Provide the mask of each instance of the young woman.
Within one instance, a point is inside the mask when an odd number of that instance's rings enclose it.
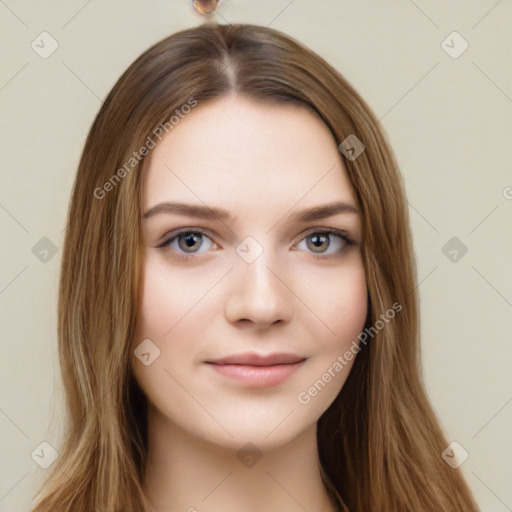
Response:
[[[319,56],[281,32],[259,26],[208,24],[174,34],[146,51],[125,72],[106,99],[91,128],[80,163],[70,205],[62,265],[59,304],[59,347],[70,425],[33,512],[127,512],[386,511],[474,511],[479,510],[459,469],[452,468],[441,456],[448,444],[426,394],[419,369],[419,315],[414,257],[402,179],[385,136],[371,110],[345,79]]]

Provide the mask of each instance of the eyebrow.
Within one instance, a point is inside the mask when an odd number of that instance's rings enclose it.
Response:
[[[154,206],[144,213],[144,220],[161,213],[176,214],[204,219],[215,220],[234,220],[229,211],[223,208],[219,207],[196,205],[173,202],[164,202]],[[293,217],[300,222],[308,222],[322,219],[339,214],[346,213],[358,214],[359,210],[355,205],[340,201],[334,202],[305,209],[298,212]]]

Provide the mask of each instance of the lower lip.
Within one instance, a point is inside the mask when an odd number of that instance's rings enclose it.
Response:
[[[304,362],[304,360],[299,362],[291,364],[276,365],[270,366],[254,366],[244,365],[208,363],[214,370],[225,376],[238,381],[244,384],[259,387],[267,387],[276,386],[286,381]]]

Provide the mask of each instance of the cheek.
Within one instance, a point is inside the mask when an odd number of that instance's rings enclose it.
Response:
[[[321,280],[322,286],[309,286],[310,294],[320,321],[314,322],[315,338],[324,345],[326,349],[330,348],[339,350],[353,342],[364,328],[368,309],[368,296],[366,278],[362,263],[358,259],[341,271],[330,275],[328,280],[325,276]]]
[[[197,277],[200,270],[196,268],[193,276],[183,271],[171,272],[167,264],[155,257],[147,257],[145,267],[142,293],[134,344],[139,343],[145,338],[154,339],[158,346],[167,346],[184,328],[188,330],[189,347],[194,337],[190,329],[201,332],[208,328],[213,320],[213,305],[209,305],[208,291],[212,288],[210,276],[206,275],[204,279]],[[297,269],[300,275],[308,275],[307,279],[298,279],[294,284],[299,296],[307,297],[307,307],[316,317],[313,322],[307,309],[303,311],[304,317],[296,319],[320,344],[336,347],[352,341],[364,328],[367,312],[367,288],[364,270],[360,257],[356,256],[339,272],[332,272],[332,269],[323,269],[316,274],[310,269]],[[298,304],[297,311],[302,310],[302,305]],[[180,351],[179,346],[175,346],[173,350]],[[194,321],[190,323],[191,316]]]
[[[355,362],[357,356],[359,343],[358,336],[364,328],[367,316],[368,304],[367,284],[362,264],[357,264],[350,268],[347,268],[328,281],[324,280],[326,287],[317,291],[318,307],[319,315],[324,323],[315,322],[314,330],[311,334],[317,342],[317,347],[309,369],[302,382],[302,387],[297,396],[297,400],[301,407],[305,407],[310,417],[319,418],[336,398],[344,384]]]
[[[189,362],[194,346],[194,341],[199,339],[198,333],[204,331],[203,319],[194,317],[194,305],[200,297],[197,282],[192,282],[185,272],[171,271],[168,264],[150,255],[145,261],[136,327],[132,345],[131,365],[135,376],[142,390],[157,410],[166,410],[169,414],[169,396],[181,397],[180,387],[171,376],[177,374],[185,362]],[[150,365],[146,365],[133,354],[144,340],[150,339],[151,343],[144,341],[146,349],[143,351],[152,353]],[[183,381],[181,375],[178,380]]]
[[[193,313],[194,306],[198,301],[208,290],[207,282],[202,286],[198,285],[201,281],[196,275],[193,279],[185,272],[171,272],[169,266],[155,258],[148,258],[146,262],[143,282],[143,286],[137,320],[137,339],[147,337],[153,337],[161,343],[166,344],[180,328],[182,321],[187,322],[189,313]]]
[[[338,308],[332,310],[334,330],[345,338],[348,336],[351,340],[357,337],[364,327],[366,320],[368,308],[368,295],[366,281],[363,269],[361,267],[360,271],[354,273],[346,285],[340,284],[341,289],[339,292]]]

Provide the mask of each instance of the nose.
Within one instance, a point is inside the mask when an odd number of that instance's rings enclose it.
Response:
[[[274,324],[290,322],[294,313],[292,300],[294,295],[286,283],[286,279],[278,271],[274,269],[275,265],[269,265],[268,259],[264,257],[265,252],[252,263],[238,262],[239,266],[231,277],[233,285],[228,290],[228,297],[225,303],[225,315],[230,323],[249,323],[260,329],[264,329]]]

